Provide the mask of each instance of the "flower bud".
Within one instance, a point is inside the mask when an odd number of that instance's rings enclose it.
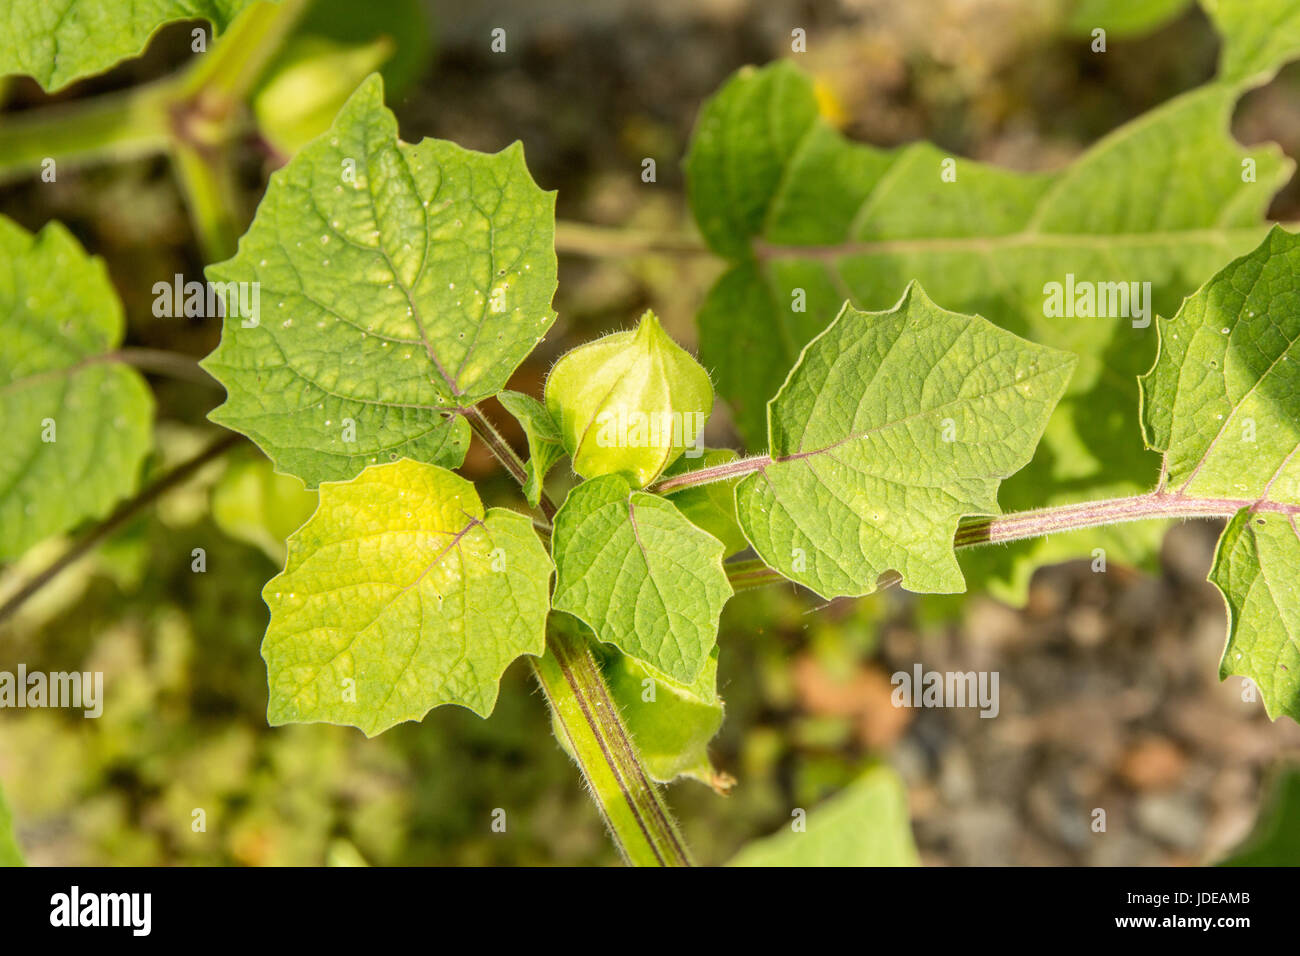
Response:
[[[360,83],[392,56],[396,44],[386,36],[366,44],[350,46],[320,37],[305,36],[292,38],[283,51],[279,62],[254,95],[252,105],[261,133],[274,148],[287,155],[292,155],[308,142],[328,130],[337,112]]]
[[[691,458],[703,453],[703,429],[713,404],[713,391],[707,372],[665,333],[653,313],[646,311],[635,331],[617,333],[576,348],[562,356],[553,368],[545,386],[545,404],[558,425],[575,472],[585,478],[621,472],[636,488],[648,485],[684,452]]]

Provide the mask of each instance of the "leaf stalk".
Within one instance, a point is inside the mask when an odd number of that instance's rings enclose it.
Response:
[[[557,253],[596,258],[620,258],[649,255],[690,256],[711,254],[702,240],[690,232],[661,232],[605,226],[571,221],[557,220],[555,234],[555,245]]]
[[[108,517],[90,529],[61,555],[32,577],[0,606],[0,623],[9,618],[31,597],[63,571],[84,557],[151,503],[187,480],[206,465],[220,457],[244,440],[241,435],[230,432],[213,442],[195,456],[168,472],[121,505]]]

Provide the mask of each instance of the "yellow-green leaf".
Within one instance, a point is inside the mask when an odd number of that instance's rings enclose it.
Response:
[[[505,509],[484,510],[472,484],[443,468],[404,460],[369,468],[352,481],[322,484],[318,511],[290,540],[286,569],[263,588],[272,618],[261,650],[268,664],[271,724],[310,720],[353,725],[372,736],[402,721],[419,720],[434,706],[457,703],[485,717],[494,709],[501,673],[518,656],[542,654],[552,564],[527,517]]]

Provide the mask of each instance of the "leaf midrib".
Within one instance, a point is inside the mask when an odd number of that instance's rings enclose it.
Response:
[[[865,440],[881,432],[906,423],[915,419],[937,413],[967,401],[990,398],[1009,389],[1016,389],[1028,382],[1073,366],[1075,357],[1067,354],[1061,362],[1042,369],[1028,378],[1003,384],[992,390],[973,395],[959,396],[948,401],[880,424],[859,434],[853,434],[813,450],[796,452],[771,458],[772,465],[810,458],[833,450],[847,443]],[[978,477],[1002,477],[998,476],[973,476]],[[756,469],[762,472],[766,466]]]

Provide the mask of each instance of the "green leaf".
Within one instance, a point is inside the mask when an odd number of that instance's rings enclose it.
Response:
[[[749,545],[736,519],[734,488],[740,478],[736,478],[671,490],[665,494],[690,521],[722,542],[727,556],[745,550]],[[689,453],[676,461],[664,473],[665,478],[727,463],[739,458],[734,451],[723,449],[708,449],[698,458],[690,458]]]
[[[271,724],[317,721],[357,726],[370,737],[404,720],[419,720],[434,706],[457,703],[484,717],[493,711],[502,672],[518,656],[542,654],[552,564],[526,516],[499,507],[486,513],[471,482],[435,466],[404,460],[369,468],[350,482],[322,484],[318,511],[290,540],[286,569],[263,588],[272,617],[261,649],[269,670]]]
[[[4,422],[8,453],[0,460],[0,561],[17,557],[38,541],[107,514],[113,505],[136,489],[141,464],[151,445],[152,397],[142,377],[131,368],[110,360],[125,331],[122,307],[101,260],[88,256],[65,228],[52,222],[34,236],[0,215],[0,421]]]
[[[212,491],[211,511],[214,523],[231,537],[257,546],[281,567],[286,557],[285,539],[311,516],[318,502],[318,494],[304,490],[302,481],[294,477],[275,473],[268,462],[260,456],[231,461]]]
[[[1086,36],[1091,34],[1092,30],[1100,28],[1106,31],[1108,39],[1146,33],[1155,29],[1183,13],[1191,4],[1191,0],[1075,0],[1074,6],[1069,12],[1066,24],[1067,31]]]
[[[724,714],[723,702],[716,691],[717,646],[713,648],[697,680],[688,685],[671,680],[643,663],[605,645],[600,645],[602,673],[647,773],[658,783],[670,783],[682,777],[693,778],[723,793],[733,782],[730,777],[715,770],[708,754],[708,743],[720,729]],[[558,715],[552,712],[552,724],[556,739],[572,757],[572,748]]]
[[[737,514],[747,537],[766,564],[823,596],[863,595],[876,589],[880,576],[896,570],[904,587],[912,591],[953,593],[965,589],[951,541],[962,515],[999,513],[997,493],[1000,480],[1025,466],[1075,366],[1074,356],[1022,340],[980,318],[941,310],[913,283],[892,311],[866,314],[846,305],[831,326],[809,344],[769,408],[771,463],[742,480],[736,490]]]
[[[0,790],[0,867],[13,867],[25,865],[23,857],[14,832],[13,819],[2,790]]]
[[[240,12],[253,4],[254,0],[0,0],[0,74],[30,74],[46,90],[55,91],[79,78],[104,71],[121,60],[140,54],[154,32],[170,21],[207,19],[220,34]]]
[[[825,327],[846,297],[860,309],[887,309],[908,281],[916,280],[947,307],[984,316],[1009,331],[1080,355],[1079,368],[1045,435],[1034,462],[1003,487],[1002,506],[1014,510],[1141,492],[1154,481],[1157,463],[1142,447],[1133,424],[1134,382],[1154,356],[1154,329],[1133,326],[1134,317],[1069,318],[1045,315],[1045,286],[1071,275],[1086,282],[1151,282],[1149,316],[1173,313],[1182,297],[1229,260],[1258,244],[1270,199],[1290,176],[1292,164],[1273,143],[1244,149],[1229,135],[1230,116],[1246,80],[1294,55],[1300,46],[1284,29],[1260,50],[1245,33],[1300,10],[1300,0],[1268,0],[1266,7],[1234,3],[1231,32],[1224,16],[1226,60],[1249,56],[1251,70],[1229,68],[1221,80],[1184,94],[1106,136],[1067,168],[1052,174],[1023,174],[976,163],[920,143],[889,151],[847,141],[819,114],[812,81],[789,62],[740,71],[703,107],[687,161],[688,190],[696,221],[711,247],[732,262],[699,310],[700,352],[749,447],[760,449],[766,432],[765,405],[806,343]],[[995,575],[1021,596],[1030,572],[1042,559],[1087,555],[1097,546],[1134,561],[1151,556],[1162,529],[1154,525],[1118,532],[1096,529],[967,554],[962,564],[979,577]],[[941,177],[950,158],[955,182]]]
[[[1300,767],[1281,765],[1271,774],[1272,778],[1252,834],[1219,866],[1300,866]]]
[[[724,790],[728,782],[714,768],[708,754],[708,744],[722,726],[724,705],[716,690],[718,649],[715,645],[698,677],[690,685],[674,681],[641,662],[615,651],[609,654],[603,669],[612,696],[618,704],[648,773],[658,782],[669,783],[680,777],[688,777]]]
[[[871,769],[855,782],[808,814],[804,832],[789,828],[747,845],[727,864],[733,866],[762,867],[865,866],[916,866],[919,861],[911,833],[906,794],[901,781],[891,769],[882,765]]]
[[[571,491],[555,517],[552,550],[558,571],[553,605],[587,623],[597,637],[681,683],[691,684],[698,678],[715,643],[721,609],[733,592],[722,567],[723,545],[687,520],[669,500],[636,490],[620,475],[607,475],[582,483]]]
[[[1221,679],[1235,674],[1251,679],[1259,689],[1269,716],[1275,719],[1283,713],[1300,722],[1300,609],[1296,604],[1295,582],[1300,576],[1300,531],[1296,526],[1294,515],[1261,514],[1244,507],[1231,519],[1219,542],[1209,579],[1221,591],[1227,607],[1229,635],[1220,667]]]
[[[1119,316],[1078,322],[1044,315],[1044,285],[1073,272],[1080,278],[1151,280],[1157,304],[1172,305],[1204,275],[1260,240],[1261,221],[1272,195],[1289,176],[1291,165],[1274,145],[1244,152],[1231,137],[1226,126],[1240,87],[1220,82],[1190,92],[1116,131],[1058,174],[1021,174],[956,158],[952,183],[940,177],[948,154],[925,142],[890,152],[846,141],[818,115],[812,81],[786,62],[734,76],[701,112],[687,162],[688,184],[696,220],[714,250],[737,261],[701,312],[704,352],[739,356],[723,391],[741,412],[741,430],[753,441],[761,441],[763,405],[804,343],[823,327],[848,292],[859,307],[888,304],[911,278],[966,310],[978,309],[1011,331],[1040,333],[1045,343],[1078,351],[1086,343],[1107,344],[1121,328],[1144,334]],[[1109,365],[1097,351],[1076,388],[1091,387]],[[1243,182],[1241,159],[1255,158],[1257,182]],[[809,296],[806,312],[792,309],[792,291],[800,287]],[[748,373],[761,368],[769,380],[753,380]],[[1290,56],[1299,44],[1277,54]]]
[[[1144,431],[1149,445],[1164,455],[1162,490],[1174,496],[1208,500],[1238,511],[1221,538],[1210,578],[1222,592],[1228,607],[1229,637],[1220,673],[1247,676],[1258,685],[1270,717],[1285,713],[1300,720],[1300,609],[1296,609],[1294,581],[1300,572],[1300,533],[1295,524],[1300,508],[1300,322],[1300,238],[1276,227],[1258,249],[1228,265],[1186,302],[1173,319],[1159,321],[1160,349],[1155,365],[1141,381]]]
[[[507,390],[497,395],[497,399],[507,411],[517,419],[526,434],[529,451],[529,459],[525,464],[526,481],[523,489],[526,499],[533,508],[538,506],[546,475],[553,466],[566,456],[559,430],[545,406],[531,396]]]
[[[211,419],[250,436],[282,470],[307,482],[352,478],[367,465],[406,457],[451,467],[462,463],[470,431],[456,411],[497,393],[555,319],[550,303],[555,290],[554,194],[541,191],[528,174],[519,144],[491,156],[432,139],[413,145],[398,142],[395,118],[383,105],[382,82],[372,75],[342,107],[330,132],[303,148],[287,166],[273,175],[254,222],[234,258],[206,270],[213,283],[259,283],[260,319],[246,329],[247,317],[227,313],[221,344],[202,364],[227,387],[227,399]]]
[[[1243,81],[1268,79],[1279,65],[1292,57],[1300,43],[1300,5],[1292,0],[1202,0],[1202,4],[1216,24],[1225,41],[1220,64],[1220,78]]]
[[[1300,334],[1300,285],[1295,272],[1300,262],[1300,237],[1276,227],[1257,250],[1232,262],[1185,302],[1173,319],[1159,320],[1160,348],[1154,367],[1141,380],[1143,423],[1147,445],[1164,455],[1163,484],[1176,493],[1193,497],[1300,502],[1300,459],[1292,459],[1300,436],[1300,361],[1294,361],[1293,347]]]

